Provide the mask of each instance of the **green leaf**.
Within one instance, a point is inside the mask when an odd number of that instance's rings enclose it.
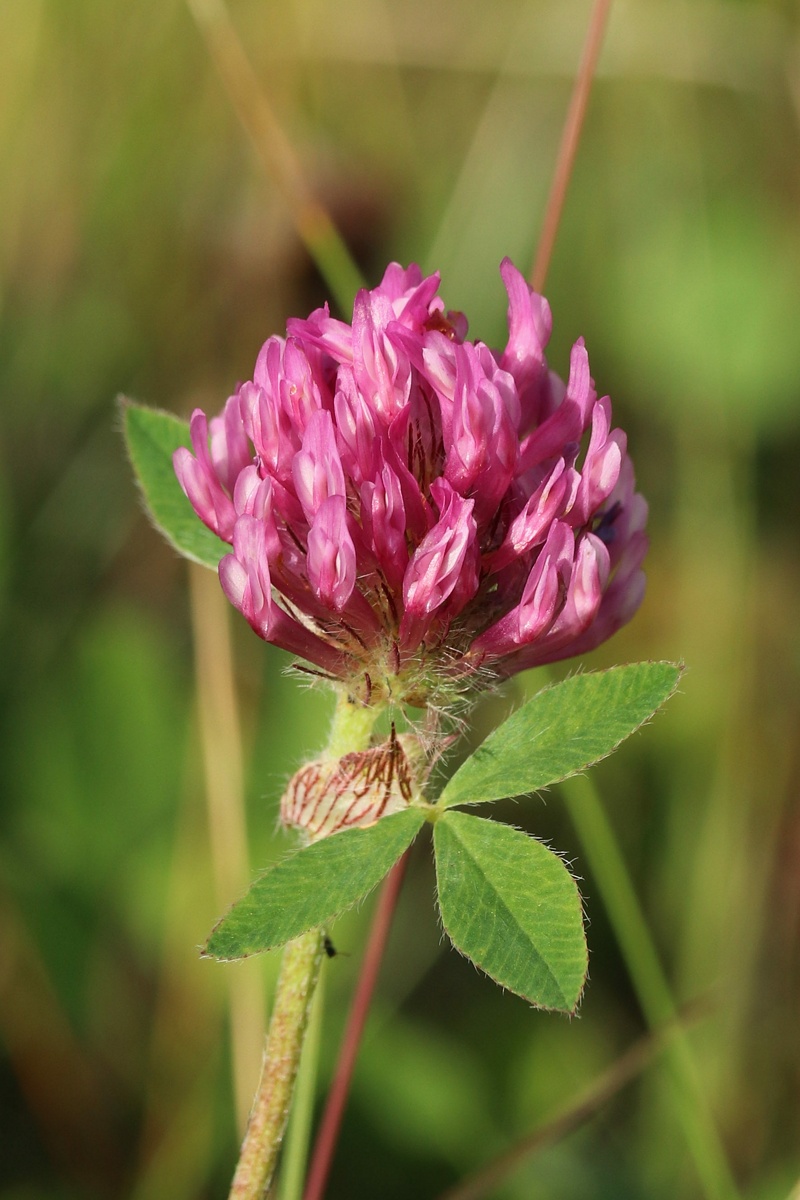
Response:
[[[457,949],[501,985],[541,1008],[574,1013],[581,995],[587,971],[587,953],[580,898],[575,881],[560,858],[540,842],[513,827],[462,813],[448,812],[435,823],[434,838],[439,903],[444,927]]]
[[[202,565],[216,569],[222,557],[230,551],[230,547],[205,526],[196,515],[179,484],[173,468],[172,455],[179,446],[191,447],[188,423],[166,412],[138,405],[124,398],[121,403],[128,453],[152,520],[181,555]]]
[[[611,753],[628,736],[643,724],[676,689],[683,668],[674,664],[648,662],[612,668],[606,671],[573,676],[538,693],[492,732],[452,776],[438,799],[445,808],[458,804],[485,802],[529,793],[569,777]]]
[[[372,826],[341,831],[301,849],[267,870],[213,930],[204,953],[222,960],[240,959],[284,944],[312,928],[328,925],[343,911],[360,901],[383,877],[413,840],[424,822],[424,813],[418,808],[411,808],[381,819]]]

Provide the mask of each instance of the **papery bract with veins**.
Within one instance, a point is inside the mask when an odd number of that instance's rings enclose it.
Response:
[[[420,705],[454,696],[487,680],[591,650],[629,619],[643,598],[646,506],[636,489],[624,432],[612,427],[611,402],[597,397],[582,339],[572,347],[567,385],[548,367],[544,352],[551,330],[550,308],[507,259],[500,269],[509,296],[507,346],[500,352],[467,340],[464,315],[447,311],[438,295],[439,276],[390,264],[379,287],[356,295],[352,326],[330,316],[327,306],[288,324],[286,338],[270,337],[257,358],[253,379],[241,385],[215,419],[196,409],[190,422],[193,453],[182,447],[173,458],[180,483],[201,519],[233,548],[218,568],[224,592],[260,636],[305,660],[367,702],[393,700]]]

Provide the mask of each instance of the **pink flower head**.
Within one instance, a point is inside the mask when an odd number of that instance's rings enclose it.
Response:
[[[507,259],[500,268],[509,299],[507,345],[499,352],[467,339],[464,315],[447,311],[438,295],[439,277],[391,263],[377,289],[358,292],[351,326],[330,316],[327,307],[288,323],[286,339],[270,337],[258,357],[254,373],[210,423],[199,409],[191,419],[192,452],[181,448],[173,458],[180,483],[200,518],[233,548],[219,565],[224,592],[261,637],[307,660],[357,694],[421,704],[448,687],[468,688],[479,670],[501,676],[593,649],[632,617],[643,597],[647,506],[636,490],[624,432],[613,427],[610,399],[597,397],[583,340],[574,343],[566,386],[548,367],[545,350],[552,326],[550,308]]]

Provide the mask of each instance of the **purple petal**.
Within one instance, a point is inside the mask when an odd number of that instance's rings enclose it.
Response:
[[[573,473],[565,467],[564,461],[561,457],[529,498],[524,507],[511,523],[501,546],[489,563],[491,571],[496,572],[527,553],[545,539],[553,521],[563,513],[571,490]]]
[[[596,396],[590,374],[588,356],[582,338],[572,348],[570,362],[570,375],[565,395],[560,405],[541,425],[524,439],[520,447],[519,470],[524,471],[537,464],[564,453],[565,445],[579,440],[588,422]]]
[[[573,531],[563,522],[555,521],[526,581],[519,604],[477,638],[472,647],[471,655],[479,660],[502,657],[540,638],[552,624],[565,597],[572,570],[575,545]]]
[[[547,367],[544,351],[550,337],[552,326],[552,316],[547,301],[532,290],[519,272],[507,257],[499,269],[509,297],[508,321],[510,334],[506,347],[500,359],[500,366],[515,378],[526,427],[546,417]]]
[[[440,519],[419,544],[407,568],[403,583],[404,616],[400,632],[401,641],[408,649],[422,640],[428,619],[450,600],[447,610],[447,619],[452,619],[474,595],[478,585],[477,556],[477,528],[472,512],[475,503],[458,495],[444,479],[437,479],[430,490],[440,510]]]
[[[337,389],[334,401],[334,410],[338,439],[343,465],[355,482],[360,483],[372,473],[376,432],[376,420],[372,409],[357,388],[351,367],[342,366],[339,371],[337,379]]]
[[[252,453],[243,422],[239,393],[228,399],[221,415],[212,419],[209,424],[210,436],[210,455],[216,475],[228,493],[232,495],[238,474],[252,462]]]
[[[626,437],[620,430],[610,431],[611,413],[610,400],[606,397],[594,404],[592,419],[592,431],[589,445],[580,474],[580,482],[573,507],[570,513],[570,522],[577,527],[585,524],[611,494],[617,484],[626,448]]]
[[[358,293],[354,306],[353,327],[353,372],[357,387],[382,422],[387,425],[407,403],[411,382],[411,365],[401,345],[394,342],[387,333],[388,326],[396,319],[390,300],[377,292],[369,293],[363,290]]]
[[[451,440],[446,456],[445,477],[461,495],[474,495],[476,502],[476,518],[480,524],[495,512],[514,475],[517,451],[516,429],[501,390],[483,371],[490,362],[494,376],[503,376],[492,359],[483,362],[473,347],[463,346],[457,358],[457,375],[454,395]]]
[[[402,487],[397,475],[384,460],[375,479],[364,483],[361,490],[361,514],[364,531],[368,543],[380,565],[387,582],[393,590],[398,590],[402,584],[409,556],[406,538],[407,523]]]
[[[206,418],[201,410],[197,409],[193,412],[190,422],[190,433],[195,456],[185,447],[178,448],[173,455],[173,466],[181,486],[201,520],[225,541],[231,542],[236,518],[236,514],[231,499],[225,492],[213,466],[208,447],[208,426]]]
[[[357,565],[355,548],[347,526],[345,498],[339,495],[331,495],[320,504],[308,536],[308,578],[314,593],[323,604],[339,613],[345,608],[355,588]]]
[[[245,515],[238,519],[234,533],[234,552],[222,559],[219,569],[220,582],[228,599],[242,614],[260,637],[327,670],[338,673],[342,666],[342,655],[283,611],[273,600],[270,573],[267,561],[268,535],[261,523],[252,517]]]
[[[306,428],[301,449],[294,458],[292,466],[292,476],[296,493],[309,523],[313,523],[314,517],[323,503],[331,496],[345,497],[345,478],[336,443],[332,418],[326,410],[319,410],[312,416]]]
[[[420,268],[414,263],[406,270],[396,263],[391,263],[387,268],[381,283],[372,295],[379,294],[390,301],[395,318],[406,327],[420,332],[429,316],[440,282],[439,273],[423,278]]]

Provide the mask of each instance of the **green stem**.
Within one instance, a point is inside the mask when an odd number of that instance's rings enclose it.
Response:
[[[300,1063],[281,1167],[280,1184],[280,1200],[302,1200],[315,1099],[316,1081],[322,1032],[323,998],[325,976],[321,973],[313,1004]]]
[[[369,707],[353,700],[343,692],[339,692],[328,743],[325,752],[326,758],[339,758],[347,753],[368,748],[373,730],[381,711],[379,707]]]
[[[593,782],[585,776],[577,776],[561,784],[570,817],[581,841],[647,1023],[653,1031],[676,1018],[676,1009],[669,985],[616,839]],[[737,1200],[739,1193],[697,1073],[691,1049],[680,1024],[675,1022],[674,1031],[665,1050],[677,1102],[676,1110],[706,1196],[711,1200]]]
[[[262,1073],[228,1200],[262,1200],[273,1178],[291,1104],[303,1045],[323,954],[323,930],[310,931],[288,944],[285,949],[264,1054]],[[328,758],[337,758],[346,753],[367,748],[380,710],[363,706],[340,693],[335,711],[326,753]]]
[[[230,1193],[230,1200],[261,1200],[273,1177],[290,1105],[310,1008],[323,954],[323,936],[321,930],[312,930],[287,945],[283,959],[264,1054],[262,1072]]]

